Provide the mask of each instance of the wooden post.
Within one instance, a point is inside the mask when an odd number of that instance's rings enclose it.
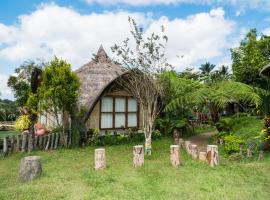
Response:
[[[106,168],[106,164],[105,149],[103,148],[99,148],[101,149],[95,149],[95,170],[101,170]]]
[[[54,145],[55,135],[55,133],[51,133],[51,140],[50,149],[53,149]]]
[[[178,167],[180,164],[179,148],[179,145],[171,145],[170,148],[170,159],[171,163],[174,167]]]
[[[21,148],[20,147],[21,141],[20,143],[21,137],[22,136],[18,134],[16,138],[17,142],[16,140],[16,151],[20,151]]]
[[[263,160],[264,154],[263,156],[264,152],[261,150],[259,150],[258,155],[259,160]]]
[[[206,157],[207,153],[205,152],[199,152],[199,160],[205,162],[206,161]]]
[[[144,154],[143,145],[136,145],[138,146],[134,146],[133,149],[133,166],[135,167],[139,167],[143,166],[144,162]]]
[[[239,151],[240,155],[243,155],[243,144],[240,144],[239,147]]]
[[[38,137],[37,134],[34,138],[34,149],[38,149]]]
[[[28,152],[31,152],[33,149],[33,137],[29,132],[28,139]]]
[[[57,149],[58,147],[59,135],[60,134],[56,133],[54,147],[54,149]]]
[[[185,148],[187,153],[189,154],[190,153],[189,150],[190,141],[185,141]]]
[[[252,157],[252,152],[250,148],[247,148],[247,156],[248,158]]]
[[[10,145],[10,152],[13,153],[14,151],[15,142],[15,138],[14,137],[16,136],[12,136],[11,138]]]
[[[22,136],[22,146],[21,151],[24,152],[26,151],[27,137],[27,133],[23,133]]]
[[[3,154],[5,157],[8,153],[8,150],[7,137],[4,137],[3,140]]]
[[[51,135],[50,133],[47,137],[47,142],[45,148],[46,152],[49,148]]]
[[[196,160],[197,158],[198,160],[198,148],[196,144],[192,144],[191,147],[191,154],[192,158]]]
[[[216,145],[208,145],[207,148],[207,158],[208,164],[212,167],[213,167],[219,164],[218,146]]]
[[[36,178],[40,176],[42,172],[42,168],[41,159],[39,156],[30,156],[28,157],[22,158],[20,166],[19,175],[18,180],[22,182],[29,181]]]

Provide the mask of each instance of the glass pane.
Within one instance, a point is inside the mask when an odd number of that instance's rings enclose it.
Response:
[[[125,100],[127,99],[123,98],[115,98],[115,112],[125,112],[126,108],[125,110],[126,104],[125,103],[126,101]]]
[[[137,103],[136,99],[133,98],[129,98],[128,101],[128,112],[136,112],[137,110]]]
[[[102,98],[101,112],[113,112],[113,98],[109,97],[106,97]]]
[[[116,114],[115,115],[115,127],[118,128],[125,127],[125,114],[123,113],[118,113]]]
[[[137,127],[137,114],[135,113],[129,113],[128,116],[128,127]]]
[[[101,116],[101,128],[112,128],[113,122],[113,115],[110,113],[102,113]]]

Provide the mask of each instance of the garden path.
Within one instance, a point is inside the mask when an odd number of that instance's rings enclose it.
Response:
[[[207,146],[208,142],[208,141],[211,137],[217,133],[217,131],[210,131],[212,132],[207,132],[193,136],[188,139],[190,141],[198,146],[199,153],[201,151],[206,151]]]

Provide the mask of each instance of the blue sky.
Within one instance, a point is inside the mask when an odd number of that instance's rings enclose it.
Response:
[[[198,68],[202,63],[209,61],[219,66],[223,64],[230,65],[230,48],[236,47],[250,28],[257,28],[260,34],[270,34],[270,0],[229,0],[225,1],[219,0],[115,0],[57,0],[53,1],[31,0],[0,0],[0,86],[1,98],[13,98],[12,92],[7,88],[6,83],[8,76],[14,72],[15,67],[19,66],[25,60],[35,60],[39,58],[49,60],[54,55],[64,58],[72,64],[74,70],[90,60],[92,55],[102,43],[110,56],[110,47],[115,43],[119,43],[129,36],[129,26],[126,18],[131,15],[141,26],[145,27],[146,35],[154,31],[158,31],[160,26],[164,25],[169,39],[167,54],[169,61],[174,65],[176,70],[180,71],[187,67]],[[184,55],[183,59],[179,59],[177,55]]]

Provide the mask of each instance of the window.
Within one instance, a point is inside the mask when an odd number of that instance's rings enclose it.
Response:
[[[138,109],[137,102],[134,98],[128,97],[111,97],[107,96],[109,97],[103,97],[101,100],[101,106],[100,111],[101,109],[100,118],[100,128],[103,129],[111,129],[124,128],[137,127],[138,123]]]

